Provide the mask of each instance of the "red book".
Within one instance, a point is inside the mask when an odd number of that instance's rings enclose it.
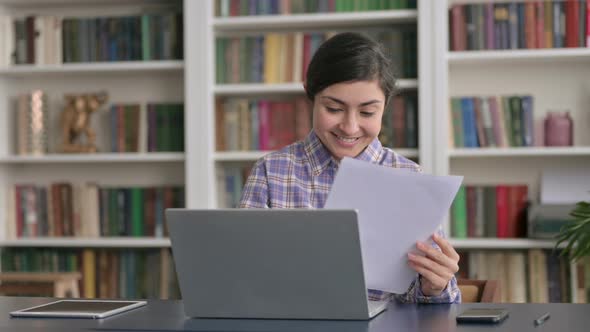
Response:
[[[294,142],[295,142],[295,107],[294,103],[288,102],[281,102],[281,127],[279,144],[279,148],[281,148]]]
[[[496,202],[497,218],[496,216],[497,229],[496,233],[498,238],[508,238],[508,221],[509,217],[508,202],[508,186],[504,185],[498,185],[496,188]]]
[[[144,215],[145,225],[144,232],[145,236],[155,236],[155,205],[156,193],[154,187],[144,188],[145,201],[144,202]]]
[[[15,216],[16,214],[16,234],[17,238],[19,238],[23,237],[24,222],[23,217],[24,213],[23,212],[22,200],[23,194],[23,186],[19,185],[15,185],[15,207],[16,211]]]
[[[392,104],[393,108],[391,112],[393,128],[393,148],[401,148],[406,147],[406,134],[405,136],[406,128],[405,124],[406,122],[406,110],[404,96],[398,95],[393,97]]]
[[[525,236],[526,224],[525,215],[526,217],[526,209],[528,198],[528,189],[526,185],[515,185],[509,186],[508,193],[508,209],[509,213],[508,218],[508,237],[512,238],[523,237]]]
[[[61,236],[65,235],[63,229],[64,228],[63,223],[62,195],[61,190],[61,186],[59,183],[51,184],[51,189],[52,195],[51,193],[52,200],[51,204],[53,204],[53,216],[54,214],[53,221],[54,225],[53,226],[53,234],[48,234],[54,236]],[[50,227],[51,230],[51,224]]]
[[[303,140],[308,134],[311,130],[311,105],[306,96],[302,96],[295,99],[295,110],[296,114],[295,119],[295,140]]]
[[[578,21],[580,16],[579,11],[579,4],[578,0],[570,0],[565,3],[566,7],[566,24],[565,47],[578,47]]]
[[[536,39],[537,35],[536,30],[537,30],[537,26],[535,8],[535,4],[531,2],[527,2],[524,4],[525,8],[525,31],[526,49],[532,49],[536,48],[537,44],[537,40]]]
[[[465,5],[453,5],[451,9],[451,31],[452,35],[451,42],[452,40],[451,51],[464,51],[466,48],[466,34],[465,11]]]
[[[126,133],[125,126],[125,110],[124,105],[120,104],[118,104],[116,109],[117,115],[117,144],[118,152],[126,152],[125,145],[125,137]]]
[[[270,144],[269,139],[270,141],[270,102],[266,100],[262,100],[258,102],[259,140],[259,149],[263,151],[270,150],[269,146]]]
[[[240,0],[230,0],[230,16],[240,16]]]

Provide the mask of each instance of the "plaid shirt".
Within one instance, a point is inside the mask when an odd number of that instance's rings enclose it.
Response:
[[[240,208],[323,208],[335,177],[339,164],[312,131],[304,140],[290,145],[278,151],[269,154],[258,160],[254,166],[243,190],[240,204]],[[420,166],[389,149],[382,147],[378,139],[374,139],[356,158],[376,164],[398,168],[405,168],[418,172],[422,172]],[[429,297],[422,294],[420,284],[420,278],[416,277],[405,294],[394,294],[395,298],[401,302],[422,303],[460,303],[461,297],[455,278],[451,279],[449,284],[439,297]],[[369,298],[374,299],[383,299],[391,296],[391,294],[379,291],[369,290]]]

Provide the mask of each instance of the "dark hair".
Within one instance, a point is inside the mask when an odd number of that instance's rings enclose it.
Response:
[[[330,85],[343,82],[366,81],[377,79],[385,96],[386,106],[395,91],[395,79],[392,72],[391,63],[380,44],[365,35],[358,33],[347,32],[338,34],[324,42],[315,53],[309,65],[306,76],[306,93],[309,99],[313,101],[315,96]]]

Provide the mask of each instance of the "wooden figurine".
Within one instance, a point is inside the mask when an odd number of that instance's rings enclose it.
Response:
[[[62,151],[68,153],[92,153],[97,152],[96,139],[96,135],[90,124],[91,115],[95,112],[107,101],[108,97],[106,91],[94,94],[72,95],[64,95],[65,105],[61,119],[61,125],[63,138],[62,147]],[[85,143],[82,136],[86,136]]]

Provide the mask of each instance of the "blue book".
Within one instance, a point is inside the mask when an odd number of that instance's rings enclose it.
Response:
[[[509,21],[509,49],[518,49],[519,45],[518,41],[519,39],[518,26],[518,22],[517,3],[508,3]]]
[[[523,144],[525,146],[534,146],[534,128],[533,105],[533,97],[529,95],[521,97],[522,126]]]
[[[463,97],[465,98],[461,98],[461,106],[463,117],[464,143],[465,147],[469,147],[473,148],[478,147],[477,131],[475,117],[475,113],[473,99],[468,97]]]

